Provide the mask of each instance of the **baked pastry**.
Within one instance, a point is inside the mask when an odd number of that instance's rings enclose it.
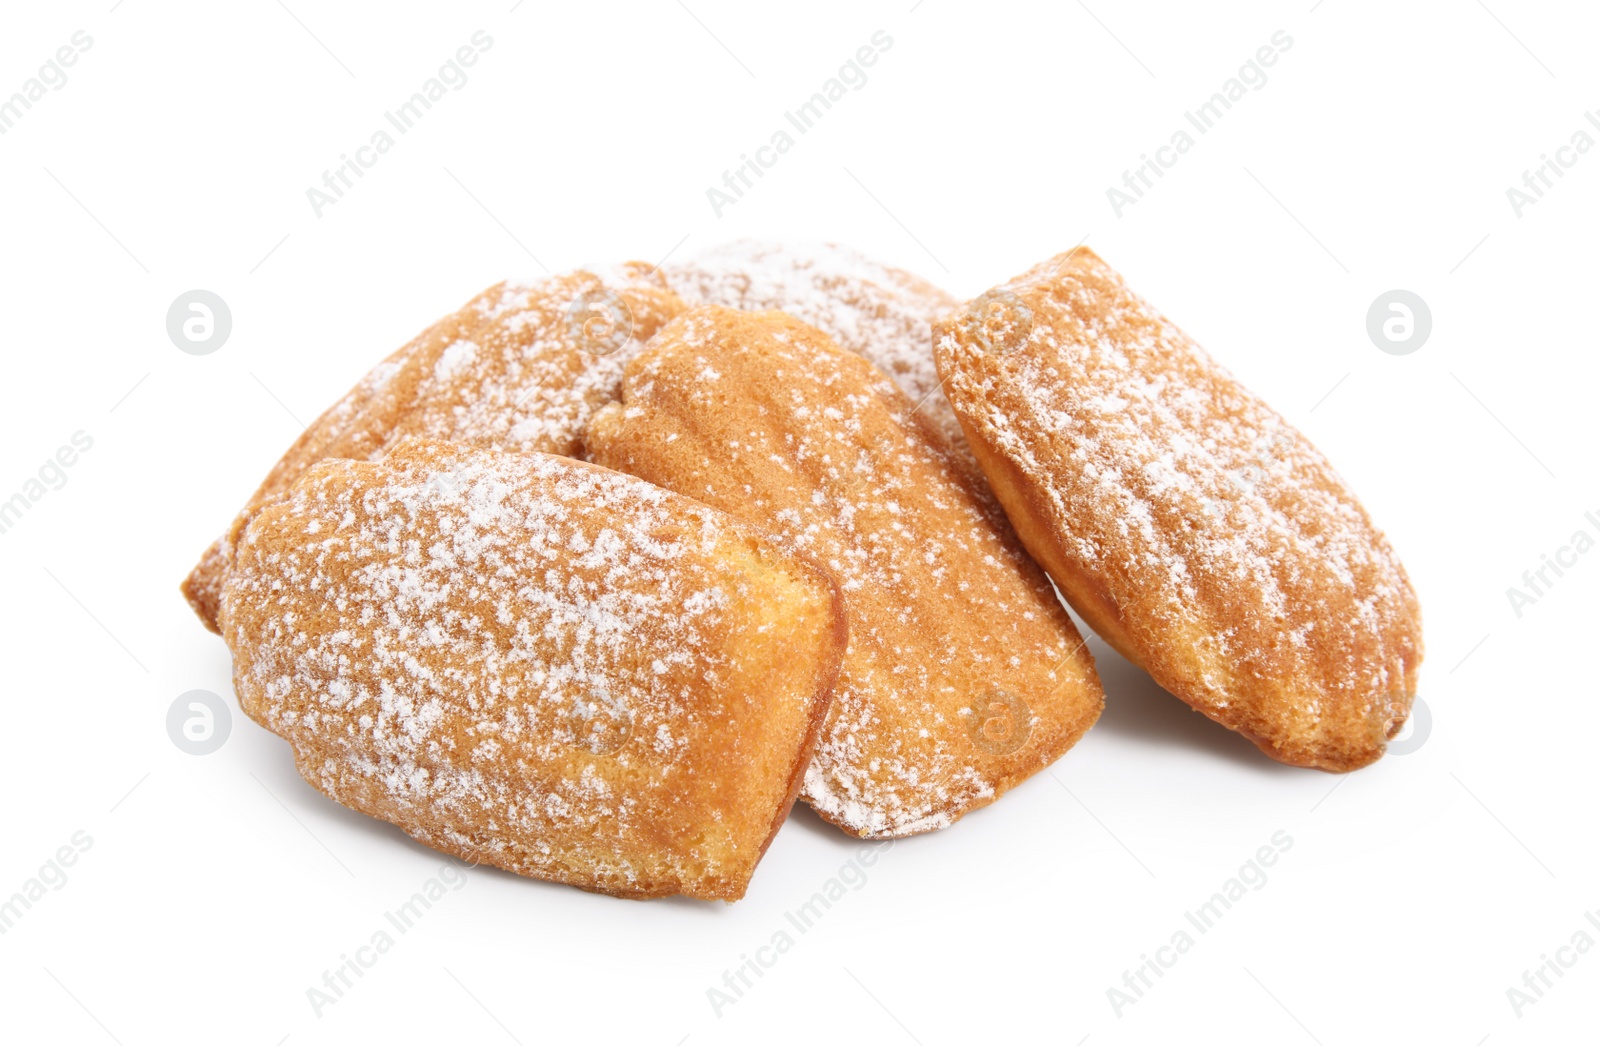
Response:
[[[1080,249],[1050,260],[980,297],[936,327],[936,358],[947,392],[992,487],[1028,548],[1090,627],[1167,689],[1199,711],[1248,737],[1272,758],[1295,765],[1347,772],[1379,758],[1410,712],[1423,648],[1417,599],[1400,561],[1348,487],[1307,439],[1210,359],[1196,343],[1137,296],[1091,251]]]
[[[314,463],[328,457],[375,460],[407,435],[449,439],[500,450],[579,455],[582,430],[593,410],[614,398],[625,360],[683,305],[648,264],[633,261],[612,272],[575,271],[526,284],[505,283],[492,287],[391,355],[305,431],[272,470],[225,535],[214,544],[185,582],[182,590],[206,626],[216,631],[217,603],[236,539],[258,509],[288,488]]]
[[[441,441],[407,439],[379,462],[328,460],[308,468],[288,492],[256,513],[241,536],[222,592],[220,624],[234,656],[234,685],[244,712],[291,743],[301,776],[338,802],[395,824],[430,847],[514,872],[620,896],[738,899],[792,803],[825,713],[847,634],[837,589],[826,573],[723,513],[598,466],[550,455],[497,453]]]
[[[1092,660],[1044,574],[1025,554],[995,504],[969,484],[946,450],[914,420],[912,401],[868,361],[838,348],[827,335],[781,312],[745,313],[709,305],[690,310],[666,326],[627,367],[620,401],[595,414],[585,440],[590,457],[769,528],[833,572],[844,594],[851,635],[828,720],[801,795],[824,818],[861,838],[901,836],[944,827],[1048,765],[1071,747],[1098,716],[1103,698]]]
[[[715,247],[687,260],[664,263],[661,273],[686,304],[712,304],[748,311],[782,310],[831,336],[840,347],[862,356],[893,379],[917,407],[917,417],[950,446],[963,466],[981,481],[981,474],[941,387],[932,355],[932,321],[961,304],[952,295],[909,272],[877,263],[857,251],[835,244],[783,244],[762,240],[740,240]]]

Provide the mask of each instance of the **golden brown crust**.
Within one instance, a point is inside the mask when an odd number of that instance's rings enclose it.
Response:
[[[310,466],[326,458],[374,460],[407,436],[449,439],[491,449],[580,456],[582,430],[593,411],[615,398],[625,361],[683,305],[650,266],[633,261],[612,272],[575,271],[527,284],[501,283],[483,292],[458,311],[441,319],[368,373],[347,395],[316,420],[278,461],[220,541],[209,550],[181,588],[205,625],[216,632],[216,604],[234,544],[259,509],[289,489]]]
[[[802,244],[746,239],[717,246],[688,259],[663,263],[661,272],[674,291],[689,305],[717,305],[747,311],[782,311],[828,334],[842,348],[865,358],[894,381],[915,405],[915,418],[950,449],[959,463],[980,486],[984,481],[939,381],[932,353],[932,322],[957,308],[960,301],[928,281],[899,268],[881,264],[848,247],[829,243]]]
[[[258,512],[241,539],[223,591],[221,626],[235,658],[235,685],[243,711],[290,742],[304,779],[341,803],[396,824],[422,842],[469,860],[617,896],[738,899],[789,808],[823,722],[847,637],[840,593],[827,573],[728,516],[635,479],[578,461],[541,454],[504,454],[413,438],[376,463],[330,460],[311,467],[290,491]]]
[[[218,538],[206,551],[199,562],[181,584],[180,590],[196,615],[210,631],[221,633],[216,623],[220,608],[222,584],[225,579],[230,552],[226,539]]]
[[[1282,762],[1334,771],[1352,770],[1378,759],[1409,713],[1423,650],[1418,603],[1400,561],[1354,496],[1309,441],[1223,370],[1177,327],[1145,304],[1092,252],[1078,248],[978,297],[936,328],[935,354],[949,396],[994,490],[1027,547],[1055,578],[1063,594],[1098,633],[1189,705],[1247,737]]]
[[[829,719],[801,795],[826,819],[861,837],[893,837],[944,827],[1048,765],[1073,745],[1099,714],[1103,698],[1090,656],[1042,572],[1023,552],[995,503],[969,485],[947,451],[922,429],[905,394],[866,361],[839,349],[826,335],[782,313],[747,313],[711,306],[691,310],[667,326],[627,368],[622,401],[597,413],[586,436],[590,457],[767,527],[836,573],[850,618],[850,642]]]

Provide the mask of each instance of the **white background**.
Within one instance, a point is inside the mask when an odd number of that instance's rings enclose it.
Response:
[[[0,42],[0,96],[9,95],[80,28],[94,46],[0,141],[4,363],[0,498],[11,496],[78,429],[95,445],[0,543],[5,655],[0,898],[21,887],[78,830],[93,846],[0,940],[0,1036],[9,1041],[290,1044],[467,1038],[484,1043],[1045,1042],[1569,1043],[1595,1037],[1600,949],[1586,955],[1519,1017],[1506,994],[1600,910],[1592,764],[1600,709],[1591,672],[1600,553],[1587,555],[1519,618],[1506,593],[1600,509],[1594,461],[1596,151],[1519,218],[1505,193],[1600,108],[1591,5],[1494,0],[1167,2],[744,4],[723,0],[431,4],[95,2],[10,5]],[[1328,453],[1399,548],[1424,603],[1431,732],[1418,749],[1342,779],[1277,765],[1168,697],[1096,641],[1108,697],[1104,719],[1054,768],[947,831],[899,843],[735,1004],[716,1014],[706,993],[861,849],[798,807],[738,905],[624,902],[477,869],[319,1018],[305,993],[437,870],[441,859],[392,828],[340,808],[298,780],[285,745],[239,715],[221,751],[195,758],[168,741],[164,716],[180,692],[207,688],[233,704],[227,651],[180,599],[176,585],[298,431],[380,357],[493,281],[591,262],[676,257],[746,233],[840,240],[969,295],[1086,240]],[[480,28],[494,48],[342,201],[316,218],[304,193]],[[1295,41],[1269,76],[1121,219],[1105,193],[1280,28]],[[880,28],[893,48],[745,198],[716,218],[705,193]],[[1107,994],[1279,830],[1293,848],[1142,1000],[1116,1014]],[[164,330],[168,304],[193,287],[222,294],[234,314],[231,340],[212,356],[180,354]],[[1408,357],[1381,354],[1364,332],[1368,305],[1393,287],[1420,293],[1434,313],[1431,340]]]

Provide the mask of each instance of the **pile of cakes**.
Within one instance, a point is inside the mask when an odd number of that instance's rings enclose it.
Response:
[[[329,796],[464,859],[619,896],[738,899],[797,796],[847,834],[887,839],[946,827],[1061,758],[1098,718],[1104,698],[1090,653],[1061,601],[1171,693],[1288,764],[1345,772],[1375,761],[1409,715],[1422,649],[1417,599],[1393,550],[1316,448],[1081,247],[963,304],[922,279],[843,249],[740,242],[657,268],[638,263],[492,287],[384,360],[300,436],[183,585],[193,609],[229,643],[241,709],[289,743],[301,776]]]

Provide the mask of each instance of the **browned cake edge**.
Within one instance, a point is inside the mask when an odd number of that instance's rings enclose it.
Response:
[[[1250,720],[1229,710],[1211,708],[1181,680],[1151,664],[1138,654],[1138,646],[1124,631],[1118,606],[1088,572],[1076,568],[1063,553],[1053,516],[1040,494],[1006,455],[994,451],[963,411],[955,411],[974,455],[1027,550],[1045,569],[1070,605],[1098,635],[1127,660],[1151,674],[1155,682],[1191,708],[1254,743],[1267,757],[1288,765],[1334,773],[1346,773],[1373,764],[1385,754],[1385,742],[1397,735],[1404,725],[1406,716],[1393,719],[1382,737],[1373,736],[1368,745],[1355,749],[1347,744],[1311,743],[1285,744],[1251,728]],[[936,350],[942,336],[958,336],[960,309],[934,323],[935,359],[942,380],[946,380],[945,355]],[[1404,702],[1408,710],[1417,690],[1416,666],[1408,666]]]
[[[788,548],[776,536],[741,521],[740,526],[759,535],[774,550],[787,555],[808,571],[824,582],[830,595],[831,615],[834,625],[828,661],[821,677],[824,682],[813,697],[811,710],[799,755],[792,768],[784,800],[775,815],[772,826],[757,855],[757,864],[763,857],[787,819],[802,789],[806,771],[814,755],[831,707],[834,688],[848,647],[849,621],[842,591],[835,577],[809,556]]]
[[[590,878],[547,879],[527,874],[484,855],[482,847],[477,853],[450,840],[450,833],[467,834],[423,812],[403,820],[380,812],[385,804],[380,796],[367,810],[353,797],[345,797],[325,787],[311,757],[331,758],[326,751],[301,745],[271,729],[263,716],[255,714],[255,701],[245,699],[254,687],[235,660],[234,683],[241,709],[256,723],[289,744],[297,772],[310,787],[351,810],[392,825],[426,847],[453,856],[474,867],[484,863],[521,876],[622,899],[643,900],[680,895],[698,900],[734,902],[744,898],[749,882],[723,876],[699,885],[678,881],[642,881],[634,888],[624,888]],[[809,556],[789,548],[781,539],[759,527],[670,491],[669,497],[693,503],[696,509],[717,514],[729,534],[737,534],[767,555],[792,564],[827,590],[832,628],[817,686],[811,696],[806,721],[784,794],[752,864],[751,878],[794,806],[831,707],[832,694],[848,645],[849,627],[842,593],[834,576]],[[251,521],[251,525],[277,502],[292,494],[292,488],[263,506]],[[608,472],[614,471],[597,464],[573,460],[574,466]],[[225,586],[227,574],[223,571],[217,578]],[[216,594],[220,609],[221,589]]]

